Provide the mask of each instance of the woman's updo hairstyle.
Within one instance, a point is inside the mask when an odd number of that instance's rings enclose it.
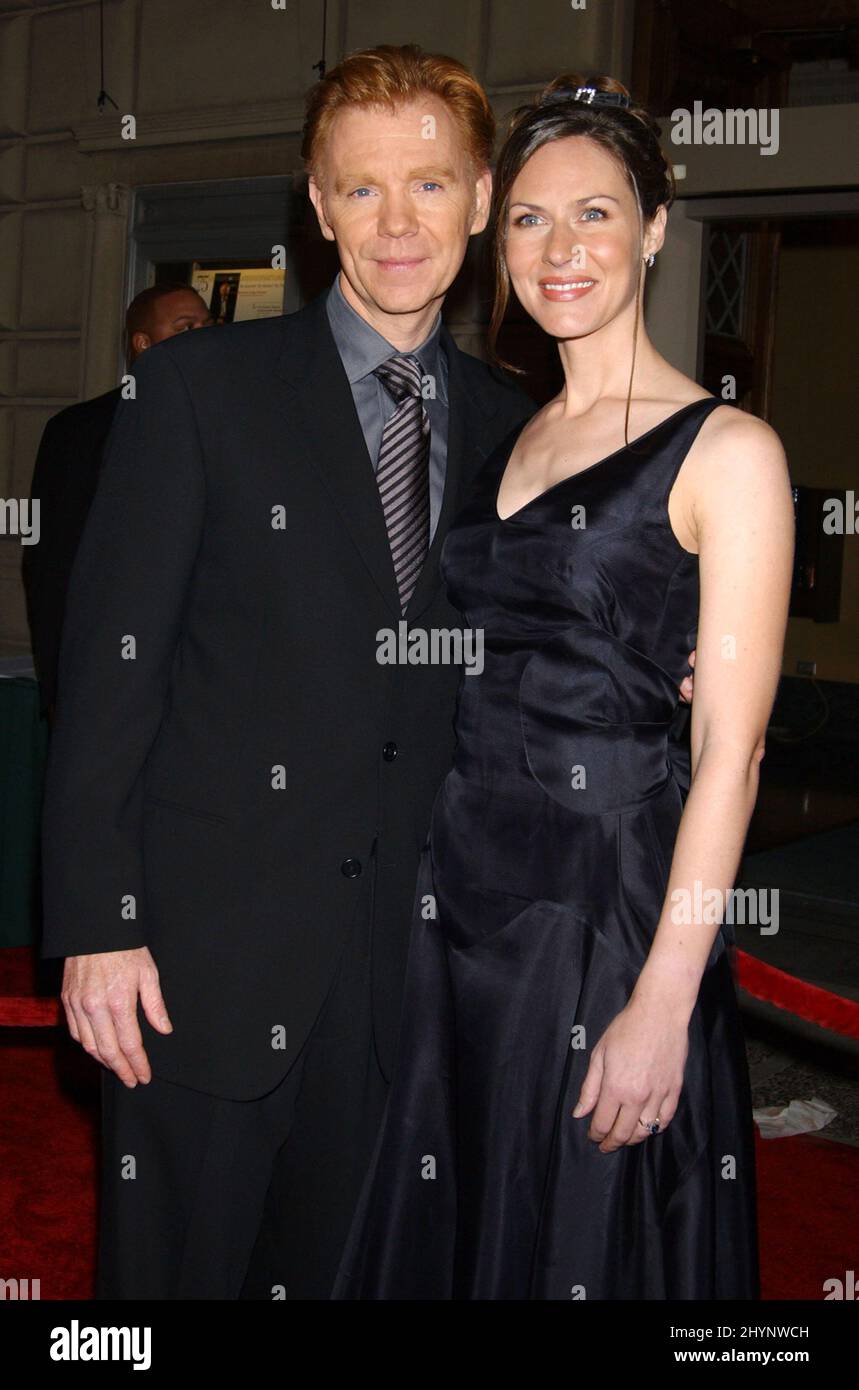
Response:
[[[635,104],[624,84],[609,76],[586,77],[571,73],[561,75],[542,91],[535,103],[517,108],[510,118],[507,135],[496,167],[492,202],[493,252],[496,290],[488,337],[492,357],[500,362],[495,346],[509,300],[510,286],[504,255],[511,188],[525,164],[544,145],[573,136],[585,136],[599,145],[622,166],[640,208],[643,226],[649,223],[660,206],[670,207],[676,193],[673,172],[660,147],[660,128],[646,109]]]

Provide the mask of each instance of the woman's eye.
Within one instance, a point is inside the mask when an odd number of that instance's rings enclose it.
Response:
[[[594,207],[587,209],[583,215],[583,220],[590,220],[590,214],[594,214],[594,220],[601,220],[606,217],[606,213],[604,210]]]
[[[536,214],[523,214],[515,219],[515,225],[522,226],[532,226],[537,224],[540,220]]]

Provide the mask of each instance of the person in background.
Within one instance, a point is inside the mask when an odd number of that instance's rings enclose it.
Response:
[[[57,669],[66,596],[73,563],[98,481],[104,450],[122,388],[117,387],[95,398],[65,408],[47,422],[40,444],[32,481],[31,498],[40,502],[41,536],[38,545],[24,547],[22,571],[35,667],[39,683],[41,712],[51,718],[56,696]],[[202,298],[188,286],[167,282],[144,289],[129,305],[126,316],[127,361],[129,366],[153,344],[186,331],[211,325],[213,320]]]

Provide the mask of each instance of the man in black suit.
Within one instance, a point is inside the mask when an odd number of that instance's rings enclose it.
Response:
[[[455,61],[389,48],[346,58],[311,94],[305,140],[312,195],[324,234],[337,242],[342,268],[332,290],[289,317],[242,323],[160,344],[136,366],[136,399],[120,401],[99,487],[76,563],[63,638],[59,691],[44,818],[45,955],[67,957],[63,997],[71,1033],[103,1065],[104,1153],[99,1296],[111,1298],[327,1298],[378,1125],[393,1062],[417,865],[436,789],[451,763],[457,666],[384,663],[379,649],[406,614],[410,629],[449,630],[461,623],[442,588],[437,562],[446,531],[483,459],[534,407],[498,373],[461,352],[439,318],[445,294],[488,214],[493,115],[479,84]],[[358,75],[378,94],[369,105],[352,96]]]
[[[39,499],[41,530],[39,545],[24,547],[22,571],[35,668],[39,683],[41,713],[51,716],[56,700],[57,672],[63,617],[71,570],[101,470],[104,448],[122,390],[118,387],[98,397],[66,408],[49,420],[42,435],[33,474],[31,499]],[[141,292],[130,304],[125,318],[129,365],[150,346],[176,334],[209,325],[213,321],[201,297],[187,286],[174,283],[155,285]]]

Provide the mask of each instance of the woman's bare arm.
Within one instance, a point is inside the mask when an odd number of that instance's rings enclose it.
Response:
[[[594,1050],[573,1116],[592,1114],[588,1135],[605,1152],[645,1140],[646,1125],[657,1118],[663,1127],[673,1118],[681,1092],[688,1049],[688,1024],[723,911],[700,911],[714,888],[724,909],[732,888],[756,796],[766,730],[780,671],[792,566],[794,528],[791,496],[783,450],[775,434],[762,422],[732,413],[721,421],[688,461],[691,476],[684,483],[690,526],[699,550],[701,593],[692,720],[692,784],[679,827],[664,905],[647,960],[628,1002],[605,1031]]]
[[[704,901],[708,889],[720,890],[724,898],[732,889],[757,792],[767,724],[779,680],[793,560],[794,524],[790,486],[783,449],[775,433],[764,422],[741,414],[722,423],[696,458],[689,491],[692,524],[698,540],[701,593],[691,730],[692,784],[678,832],[665,904],[648,960],[640,976],[636,993],[654,992],[690,1014],[718,923],[685,920],[684,905]]]

